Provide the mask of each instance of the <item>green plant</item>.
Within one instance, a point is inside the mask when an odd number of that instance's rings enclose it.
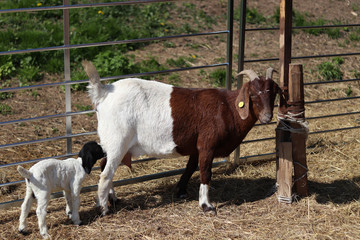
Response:
[[[170,75],[169,78],[169,83],[175,86],[178,86],[180,82],[180,75],[175,73],[174,73]]]
[[[12,114],[12,109],[9,105],[0,103],[0,114],[4,116],[11,114]]]
[[[77,104],[75,105],[78,111],[85,111],[92,110],[93,108],[93,107],[89,105],[85,105]],[[88,113],[87,115],[91,117],[92,115],[93,117],[94,113]]]
[[[11,92],[1,92],[0,95],[0,100],[3,100],[13,97],[13,93]],[[10,81],[6,80],[8,81],[6,81],[3,83],[1,85],[0,89],[6,88],[10,86]]]
[[[351,86],[349,84],[348,87],[345,91],[347,97],[351,97],[353,95],[353,91]]]
[[[341,80],[343,76],[343,74],[340,69],[340,66],[343,62],[344,64],[344,59],[340,57],[341,58],[335,58],[331,61],[333,62],[324,62],[318,65],[317,69],[319,72],[320,76],[322,76],[325,80],[329,81],[330,80],[336,80],[340,79]]]
[[[252,24],[260,24],[265,22],[266,20],[266,19],[262,14],[258,12],[256,8],[247,8],[246,11],[246,22]],[[241,16],[241,10],[240,6],[235,10],[234,15],[234,19],[238,21],[240,20]]]
[[[0,79],[4,79],[10,77],[15,70],[16,70],[14,65],[10,58],[7,59],[11,60],[9,61],[5,63],[3,63],[2,62],[1,60],[0,62],[2,63],[1,66],[0,67]]]
[[[213,85],[217,87],[223,87],[225,86],[226,76],[226,70],[224,69],[217,69],[211,72],[210,71],[209,77],[211,80]]]

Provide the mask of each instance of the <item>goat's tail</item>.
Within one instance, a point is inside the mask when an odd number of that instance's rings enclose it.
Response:
[[[88,86],[89,92],[90,97],[94,105],[95,104],[96,105],[105,94],[105,86],[101,83],[99,75],[94,65],[89,61],[84,60],[82,63],[84,70],[88,76],[90,81],[90,85]]]
[[[21,176],[27,179],[30,179],[32,175],[32,173],[28,170],[21,166],[19,166],[18,165],[17,170],[20,174]]]

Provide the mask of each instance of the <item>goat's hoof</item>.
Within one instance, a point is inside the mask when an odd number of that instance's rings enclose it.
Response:
[[[45,234],[41,234],[42,238],[45,239],[49,239],[50,237],[51,236],[47,233],[43,233]]]
[[[74,225],[80,226],[81,224],[82,226],[82,221],[78,220],[80,221],[73,221]]]
[[[202,204],[202,208],[204,213],[206,214],[210,214],[211,215],[216,216],[217,214],[216,208],[212,206],[207,206],[206,204]]]
[[[72,217],[72,213],[73,212],[70,211],[66,212],[66,214],[70,220]]]
[[[28,235],[28,232],[24,229],[19,229],[19,233],[23,235]]]
[[[188,194],[186,190],[179,190],[176,195],[176,197],[180,199],[184,199],[188,198]]]
[[[109,213],[109,209],[107,208],[105,208],[101,207],[101,217],[105,216]]]

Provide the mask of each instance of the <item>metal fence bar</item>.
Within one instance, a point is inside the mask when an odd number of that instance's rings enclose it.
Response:
[[[338,101],[347,100],[360,99],[360,96],[356,96],[354,97],[339,98],[335,99],[326,99],[320,100],[310,101],[306,101],[305,104],[309,104],[322,103],[329,102]]]
[[[69,112],[61,114],[50,115],[37,117],[33,118],[29,118],[23,119],[0,122],[0,126],[6,125],[23,123],[27,122],[45,120],[55,118],[59,118],[71,116],[81,115],[86,114],[90,114],[95,113],[95,110],[87,110],[87,111]]]
[[[84,48],[91,47],[95,47],[115,45],[123,44],[136,43],[156,41],[160,41],[173,39],[189,37],[208,36],[222,34],[228,34],[228,33],[227,29],[223,31],[219,31],[200,33],[190,34],[176,35],[157,37],[146,38],[136,39],[120,40],[94,43],[76,44],[71,45],[71,44],[61,46],[49,47],[31,49],[19,50],[6,51],[0,52],[0,56],[4,55],[8,55],[28,53],[39,52],[50,51],[70,49]]]
[[[313,85],[328,84],[336,83],[351,82],[360,81],[360,79],[358,78],[354,79],[350,79],[338,80],[325,81],[315,82],[304,83],[305,86]]]
[[[225,88],[229,90],[231,90],[232,80],[232,68],[233,48],[233,13],[234,1],[232,0],[228,0],[227,17],[227,32],[228,30],[227,39],[227,53],[226,57],[228,65],[227,64],[226,73]]]
[[[66,10],[83,8],[96,7],[101,7],[118,6],[122,5],[141,4],[157,3],[168,2],[174,2],[178,0],[138,0],[136,1],[128,1],[118,2],[100,3],[80,4],[74,5],[70,5],[66,4],[57,6],[48,6],[42,7],[28,8],[10,9],[6,9],[0,10],[0,14],[12,13],[27,12],[49,11],[52,10]]]
[[[331,54],[318,55],[302,56],[292,57],[291,59],[297,60],[300,59],[320,58],[332,57],[349,56],[355,56],[360,55],[360,52],[356,52],[354,53],[349,53]],[[279,58],[266,58],[264,59],[260,59],[246,60],[243,62],[250,63],[260,62],[275,61],[279,61]]]
[[[296,30],[300,29],[308,29],[325,28],[333,28],[350,27],[359,27],[360,25],[360,24],[341,24],[337,25],[323,25],[305,26],[295,26],[291,28]],[[249,28],[244,31],[269,31],[280,30],[280,28],[278,27],[266,27],[262,28]]]
[[[48,138],[36,140],[26,141],[16,143],[12,143],[8,144],[0,145],[0,149],[6,148],[15,147],[26,145],[39,143],[52,141],[65,139],[70,138],[78,137],[82,136],[93,135],[97,133],[96,131],[91,131],[93,132],[87,132],[75,134],[71,134],[62,136],[59,136]]]
[[[161,178],[173,176],[181,174],[185,171],[185,167],[181,169],[172,170],[168,171],[159,173],[151,174],[133,178],[126,179],[115,181],[113,182],[113,186],[117,187],[118,186],[122,186],[146,181],[153,180]],[[0,209],[6,209],[6,208],[19,206],[22,203],[23,199],[18,199],[20,200],[16,200],[5,202],[0,203]],[[91,192],[92,191],[96,191],[97,189],[97,185],[93,185],[91,186],[87,186],[82,188],[81,193]],[[63,193],[61,192],[51,193],[51,199],[63,197]],[[212,163],[212,167],[217,167],[222,165],[227,162],[225,160],[221,161]],[[21,183],[21,181],[20,181],[16,183]]]
[[[72,140],[71,136],[72,132],[72,119],[70,115],[69,114],[66,118],[65,126],[66,128],[66,136],[70,136],[66,138],[66,149],[67,154],[73,153],[72,152]],[[63,24],[64,44],[67,45],[71,44],[70,43],[69,18],[69,9],[64,9],[63,12],[63,19],[64,17]],[[71,69],[70,68],[70,49],[64,49],[64,81],[66,82],[71,80],[70,73]],[[71,112],[71,89],[70,85],[65,85],[65,112]],[[64,5],[68,5],[69,4],[69,0],[64,0]]]
[[[218,67],[227,66],[227,63],[220,63],[218,64],[206,65],[189,67],[173,69],[149,72],[137,73],[122,75],[106,77],[100,79],[101,81],[116,80],[126,78],[138,77],[143,76],[161,74],[165,74],[175,72],[194,70],[196,70],[206,68],[211,68]],[[88,80],[78,80],[76,81],[70,81],[53,83],[45,84],[34,85],[21,87],[8,88],[0,89],[0,93],[3,92],[13,92],[23,90],[27,90],[37,88],[49,87],[67,85],[79,84],[83,83],[87,83],[90,81]]]

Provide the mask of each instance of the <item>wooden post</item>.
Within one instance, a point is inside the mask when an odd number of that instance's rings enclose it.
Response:
[[[276,131],[276,135],[277,173],[278,198],[280,202],[284,202],[291,203],[292,197],[292,179],[290,185],[288,182],[289,179],[285,179],[284,176],[293,176],[287,171],[293,171],[289,169],[290,165],[289,162],[292,162],[292,158],[291,149],[287,147],[291,145],[290,132],[281,129],[281,124],[279,124]],[[280,87],[283,91],[284,96],[286,101],[288,100],[288,91],[289,69],[289,65],[291,61],[291,41],[292,19],[292,0],[281,0],[280,3],[280,73]],[[286,120],[284,121],[289,124]]]
[[[294,167],[294,189],[299,196],[303,197],[308,196],[307,173],[306,149],[307,127],[302,126],[301,123],[305,123],[304,92],[303,73],[303,69],[301,64],[290,64],[289,91],[288,110],[291,115],[298,122],[291,122],[290,126],[295,129],[299,129],[301,131],[295,131],[291,132],[292,148],[292,156]]]

